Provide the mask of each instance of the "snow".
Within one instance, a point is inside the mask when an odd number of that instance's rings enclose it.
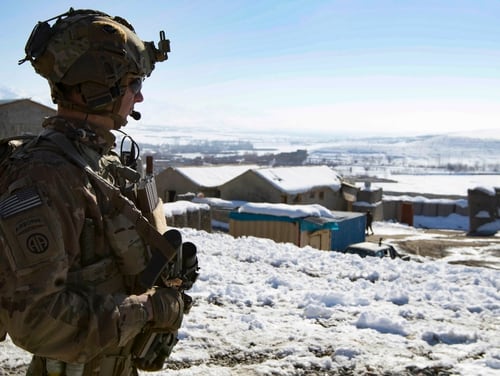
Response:
[[[393,192],[401,193],[408,192],[416,192],[422,194],[457,195],[467,197],[467,189],[479,189],[490,195],[494,195],[494,187],[500,187],[500,175],[460,175],[438,174],[416,175],[396,175],[394,174],[387,177],[397,182],[393,183],[376,182],[371,184],[371,190],[382,188],[384,193]]]
[[[205,203],[196,203],[189,201],[181,200],[173,202],[167,203],[166,202],[163,206],[165,217],[171,217],[174,215],[179,215],[183,214],[187,212],[192,212],[200,210],[210,210],[210,206]]]
[[[341,179],[337,172],[326,166],[301,166],[299,167],[287,167],[265,168],[254,169],[253,171],[260,176],[271,183],[281,191],[291,194],[296,194],[305,192],[320,187],[329,187],[335,190],[339,190],[341,185]]]
[[[429,198],[422,196],[397,195],[385,195],[384,193],[383,198],[384,201],[400,201],[420,203],[449,204],[454,204],[464,208],[468,206],[468,202],[467,199],[458,199],[436,198]]]
[[[435,228],[442,229],[455,230],[459,230],[468,231],[469,227],[469,217],[456,214],[457,213],[453,213],[447,216],[437,216],[433,217],[417,215],[413,216],[413,226],[419,228],[423,228],[430,229]]]
[[[229,181],[250,169],[257,168],[257,165],[226,165],[222,166],[213,166],[191,167],[193,166],[185,167],[175,167],[179,172],[197,184],[204,187],[216,187]]]
[[[490,213],[487,211],[480,211],[474,216],[477,218],[482,218],[489,219],[490,217]]]
[[[499,232],[500,230],[500,221],[498,218],[496,221],[490,222],[478,227],[477,231],[480,233],[486,233],[484,234]]]
[[[220,208],[231,209],[235,209],[242,205],[246,204],[248,202],[244,201],[230,200],[226,200],[218,198],[208,197],[196,197],[191,201],[197,203],[208,204],[208,205]]]
[[[317,204],[305,205],[274,204],[264,203],[246,203],[239,208],[237,212],[243,213],[262,214],[276,216],[285,216],[291,218],[316,217],[335,218],[331,211],[322,206]]]
[[[474,267],[455,264],[457,260],[480,258],[499,266],[498,235],[487,238],[463,238],[448,250],[449,254],[441,259],[418,257],[408,261],[360,257],[336,252],[329,252],[251,237],[234,238],[224,233],[212,233],[182,228],[183,238],[197,244],[201,276],[189,293],[194,299],[195,305],[185,319],[179,334],[180,340],[164,370],[154,373],[139,372],[141,376],[152,375],[175,376],[200,375],[226,376],[239,375],[335,375],[348,374],[393,375],[442,374],[491,376],[500,374],[500,268]],[[418,240],[435,239],[443,235],[398,223],[374,222],[373,227],[376,234],[386,240],[396,236]],[[8,337],[0,346],[0,375],[13,375],[16,368],[29,363],[30,355],[14,346]],[[414,216],[415,227],[448,228],[450,232],[460,232],[465,227],[464,216],[453,214],[447,217]],[[271,210],[279,207],[197,197],[198,204],[217,204],[233,208],[243,205],[244,210]],[[192,203],[180,202],[175,210],[190,210]],[[500,228],[499,220],[492,224]]]
[[[177,370],[164,369],[155,375],[279,375],[334,374],[350,370],[354,374],[390,372],[403,375],[409,369],[424,369],[441,366],[454,375],[498,375],[500,371],[500,270],[453,265],[443,260],[426,260],[422,262],[381,259],[362,259],[357,256],[321,251],[309,247],[299,248],[291,244],[277,244],[270,240],[250,237],[235,238],[223,233],[208,233],[185,228],[182,232],[184,239],[198,244],[200,277],[190,292],[196,303],[185,319],[179,334],[180,339],[169,362],[190,367]],[[29,362],[29,355],[18,349],[8,339],[0,345],[0,366],[12,368]],[[410,236],[431,236],[409,226],[379,222],[374,222],[376,234],[406,234]]]

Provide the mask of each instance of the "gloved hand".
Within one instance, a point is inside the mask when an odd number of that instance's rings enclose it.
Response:
[[[152,329],[159,329],[173,332],[179,329],[182,323],[184,311],[184,301],[180,292],[173,288],[165,287],[158,287],[148,290],[147,295],[153,311]]]
[[[184,314],[189,314],[189,312],[193,305],[193,301],[192,297],[184,293],[182,293],[182,297],[184,304]]]

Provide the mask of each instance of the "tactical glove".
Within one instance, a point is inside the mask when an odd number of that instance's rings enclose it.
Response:
[[[184,301],[180,292],[173,288],[163,287],[158,287],[151,289],[147,292],[153,312],[153,320],[151,328],[174,332],[174,331],[178,330],[182,322],[184,311]]]
[[[184,293],[182,293],[182,297],[184,304],[184,314],[188,314],[193,305],[193,301],[192,297]]]

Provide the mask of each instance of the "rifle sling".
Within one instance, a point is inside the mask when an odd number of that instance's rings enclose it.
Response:
[[[94,182],[99,188],[110,200],[114,208],[126,216],[135,226],[139,235],[152,247],[160,251],[170,263],[176,256],[176,250],[154,226],[144,217],[131,200],[121,194],[119,189],[97,174],[77,151],[72,143],[62,134],[56,131],[45,129],[40,136],[45,137],[54,143],[68,158],[85,171],[90,180]]]

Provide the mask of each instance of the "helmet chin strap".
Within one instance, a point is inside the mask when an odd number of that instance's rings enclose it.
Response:
[[[114,125],[113,129],[117,130],[124,126],[128,123],[127,119],[118,114],[121,107],[123,97],[120,97],[114,101],[112,111],[108,112],[106,112],[106,115],[110,117],[113,121]]]
[[[114,124],[113,128],[116,130],[120,129],[121,127],[125,127],[128,122],[126,119],[121,116],[117,114],[111,113],[105,114],[113,120]]]
[[[59,100],[58,104],[63,107],[72,110],[87,114],[91,114],[110,118],[113,122],[113,129],[117,130],[122,127],[123,127],[128,123],[127,119],[117,113],[121,106],[121,97],[113,103],[113,108],[110,110],[97,110],[91,109],[83,105],[78,104],[65,100]]]

